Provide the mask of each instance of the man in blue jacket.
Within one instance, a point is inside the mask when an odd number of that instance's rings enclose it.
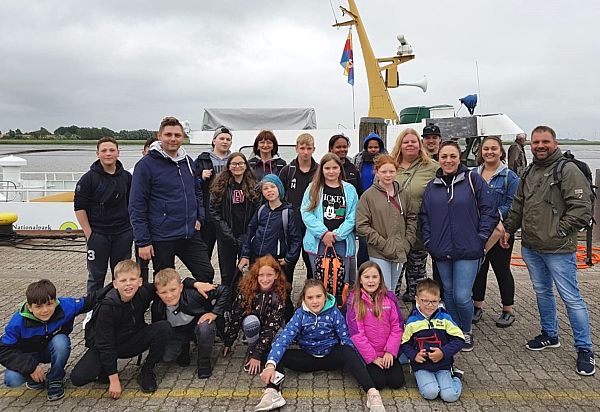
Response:
[[[202,194],[195,175],[192,160],[181,146],[185,135],[182,124],[175,117],[167,117],[162,120],[157,135],[158,141],[151,145],[148,155],[143,157],[136,165],[133,177],[129,205],[129,211],[136,244],[139,248],[139,257],[147,261],[154,255],[157,266],[156,271],[169,267],[175,269],[175,255],[179,258],[197,280],[211,283],[214,276],[214,270],[210,262],[206,246],[200,234],[200,229],[205,216]]]

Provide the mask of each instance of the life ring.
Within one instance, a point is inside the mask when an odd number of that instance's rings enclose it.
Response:
[[[18,218],[17,214],[13,213],[0,213],[0,226],[10,225],[14,223],[18,220]]]
[[[585,263],[587,256],[586,247],[582,245],[578,245],[576,254],[577,266],[578,269],[586,269],[590,267],[589,265]],[[511,258],[511,265],[519,267],[526,267],[527,266],[523,260],[523,257],[518,255],[513,255]],[[600,262],[600,253],[592,253],[592,266]],[[600,247],[592,247],[592,251],[600,251]]]

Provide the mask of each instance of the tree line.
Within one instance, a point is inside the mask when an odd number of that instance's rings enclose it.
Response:
[[[96,127],[81,127],[73,125],[71,126],[63,126],[59,127],[52,132],[43,127],[35,131],[23,132],[19,129],[14,130],[10,129],[7,133],[0,133],[1,138],[11,139],[34,140],[42,139],[53,140],[97,140],[103,137],[109,136],[119,140],[144,140],[156,135],[156,131],[151,131],[146,129],[128,130],[122,130],[117,132],[105,127],[98,128]]]

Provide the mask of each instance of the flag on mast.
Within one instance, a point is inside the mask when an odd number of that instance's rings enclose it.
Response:
[[[345,44],[340,62],[340,64],[344,69],[344,73],[347,77],[348,84],[354,85],[354,77],[353,60],[352,37],[352,31],[350,30]]]

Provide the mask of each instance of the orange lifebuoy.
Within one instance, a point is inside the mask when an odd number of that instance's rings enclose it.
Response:
[[[582,245],[578,245],[576,254],[577,266],[578,269],[586,269],[590,267],[585,261],[587,257],[586,247]],[[513,255],[511,258],[511,265],[519,267],[525,267],[527,266],[525,262],[523,262],[523,257],[518,255]],[[600,263],[600,254],[596,253],[592,253],[592,265]],[[592,247],[592,251],[600,251],[600,247]]]

